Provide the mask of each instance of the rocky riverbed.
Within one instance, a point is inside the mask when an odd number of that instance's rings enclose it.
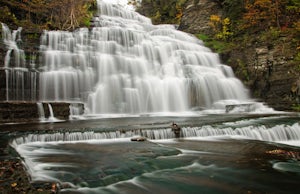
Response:
[[[55,183],[51,183],[31,184],[30,181],[30,177],[29,177],[21,160],[16,158],[17,159],[9,159],[1,160],[0,163],[0,193],[5,194],[26,194],[37,193],[42,194],[55,193],[57,192],[56,185]]]

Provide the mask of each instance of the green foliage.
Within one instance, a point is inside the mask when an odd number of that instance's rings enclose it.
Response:
[[[300,70],[300,52],[299,49],[294,59],[295,62],[299,63],[299,72]]]
[[[0,22],[13,24],[17,24],[17,19],[16,17],[7,6],[0,6],[1,13],[0,16]]]
[[[182,8],[186,0],[171,0],[167,1],[159,0],[161,1],[153,0],[142,0],[141,5],[137,7],[137,11],[151,18],[153,23],[156,24],[166,23],[171,24],[179,24],[182,16],[183,15]]]
[[[259,37],[260,41],[265,42],[275,41],[279,39],[277,38],[279,38],[281,33],[282,33],[280,29],[275,27],[269,27],[271,28],[264,30],[266,31],[262,31],[260,36]]]
[[[205,42],[209,40],[210,39],[208,35],[202,34],[196,34],[196,38],[197,37],[203,41]]]
[[[236,22],[241,19],[241,17],[243,14],[245,8],[244,7],[244,0],[224,0],[222,3],[223,8],[224,12],[224,16],[230,18],[231,20]]]
[[[226,51],[229,47],[229,46],[230,45],[223,41],[213,40],[211,41],[206,43],[205,45],[211,48],[216,52],[218,53],[222,53]]]
[[[229,49],[232,48],[232,44],[224,41],[218,40],[217,40],[213,37],[208,36],[210,35],[200,34],[196,34],[195,36],[202,40],[207,47],[208,47],[215,51],[213,52],[221,53],[225,52]]]
[[[292,105],[292,110],[298,112],[300,112],[300,104],[296,104]]]
[[[211,15],[210,19],[210,23],[209,23],[213,30],[215,34],[215,38],[216,38],[220,40],[228,40],[233,34],[230,30],[231,26],[231,22],[229,18],[227,18],[221,19],[221,17],[217,15]]]
[[[248,72],[247,67],[245,63],[239,59],[237,59],[236,63],[237,61],[238,68],[237,73],[241,74],[244,78],[243,80],[248,80],[246,81],[250,80],[250,77]]]
[[[298,0],[290,0],[286,7],[286,9],[292,12],[299,13],[300,11],[300,1]]]

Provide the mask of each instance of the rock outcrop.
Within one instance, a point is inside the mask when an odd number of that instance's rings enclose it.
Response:
[[[192,34],[196,34],[200,33],[207,34],[211,33],[211,27],[209,26],[209,22],[210,16],[214,14],[217,15],[221,15],[222,11],[221,7],[220,6],[216,1],[206,0],[188,0],[185,5],[184,12],[178,29]]]
[[[297,69],[297,66],[293,60],[294,51],[291,50],[291,46],[287,43],[281,42],[281,44],[275,44],[270,46],[266,43],[263,42],[242,47],[238,47],[228,53],[227,59],[226,63],[232,66],[236,74],[251,90],[254,97],[262,100],[277,110],[284,110],[288,111],[292,110],[293,105],[298,103],[300,93],[299,92],[299,73]],[[281,50],[285,47],[285,50]]]
[[[60,102],[58,102],[40,103],[40,108],[36,102],[0,102],[0,123],[29,122],[39,122],[43,118],[45,122],[49,118],[53,116],[57,119],[62,120],[68,120],[71,113],[71,107],[73,106],[80,107],[82,115],[84,110],[84,105],[79,103],[73,103],[75,104]],[[53,115],[51,115],[51,110],[48,108],[52,107]],[[38,109],[42,109],[43,114],[42,112]]]
[[[281,35],[277,37],[268,37],[264,42],[258,39],[259,34],[253,34],[249,40],[237,39],[235,43],[235,47],[231,50],[221,54],[222,62],[232,67],[237,77],[242,80],[252,93],[252,97],[265,102],[272,107],[278,110],[292,110],[292,106],[299,103],[300,95],[300,82],[298,66],[292,57],[296,55],[296,50],[288,40],[289,32],[281,32]],[[211,34],[213,33],[209,24],[209,19],[211,15],[222,15],[223,12],[222,7],[217,1],[199,0],[187,0],[179,28],[179,29],[192,34]]]

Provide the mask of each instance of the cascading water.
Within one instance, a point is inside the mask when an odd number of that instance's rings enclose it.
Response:
[[[300,132],[299,122],[294,123],[292,118],[287,119],[278,117],[270,119],[250,119],[221,123],[217,125],[207,125],[181,128],[181,138],[177,140],[171,128],[147,128],[134,128],[125,130],[117,128],[110,130],[106,128],[84,130],[68,131],[62,130],[51,133],[43,133],[37,132],[18,137],[11,141],[11,145],[22,157],[33,182],[55,182],[61,186],[63,192],[72,193],[76,191],[83,193],[138,193],[135,188],[129,192],[123,192],[128,187],[114,188],[115,184],[121,184],[125,181],[135,184],[136,179],[155,173],[159,174],[172,171],[179,172],[167,178],[170,182],[162,188],[169,190],[174,178],[182,176],[182,168],[191,162],[199,161],[199,163],[207,165],[218,164],[215,168],[219,165],[223,169],[237,168],[238,172],[246,170],[259,177],[263,167],[269,166],[267,171],[263,171],[265,180],[266,172],[270,173],[270,179],[276,175],[275,170],[286,172],[300,173],[299,151],[287,151],[291,149],[296,150],[296,147],[290,147],[281,143],[299,146]],[[188,169],[187,174],[192,175],[183,182],[181,178],[178,184],[186,184],[187,180],[193,180],[195,171]],[[256,161],[260,163],[267,158],[264,164],[258,168],[257,174],[251,171]],[[283,154],[287,157],[294,157],[288,162],[284,157],[281,162],[278,156],[271,159],[273,153],[278,154]],[[147,141],[139,143],[131,140],[141,136],[147,138]],[[268,125],[269,121],[275,120],[282,120],[284,124]],[[157,175],[152,178],[156,182],[165,182]],[[229,175],[234,178],[236,174],[230,173],[225,179],[227,184]],[[154,159],[163,163],[153,163]],[[241,176],[237,176],[237,180],[242,180]],[[154,188],[152,182],[148,188]],[[213,173],[209,173],[204,177],[208,177]],[[173,164],[180,164],[174,168]],[[196,184],[204,180],[199,179]],[[187,193],[180,192],[176,189],[176,193]],[[298,174],[294,179],[299,179]],[[154,167],[151,171],[148,167]],[[136,172],[138,168],[142,172]],[[246,174],[245,179],[250,176]]]
[[[98,0],[99,16],[93,19],[94,27],[90,30],[83,28],[74,32],[56,31],[47,31],[42,35],[40,48],[42,61],[39,86],[39,96],[41,101],[84,101],[87,105],[87,112],[91,114],[116,113],[180,112],[188,111],[195,107],[212,108],[215,103],[225,100],[232,100],[241,101],[248,100],[248,93],[240,81],[234,77],[231,68],[220,63],[218,56],[202,45],[201,41],[190,35],[176,30],[172,25],[152,25],[150,20],[132,11],[115,4],[106,3]]]
[[[210,126],[194,127],[183,127],[181,136],[184,138],[194,137],[192,138],[199,137],[205,138],[210,137],[228,137],[232,136],[252,139],[265,141],[278,142],[299,141],[300,137],[300,127],[298,123],[291,125],[277,125],[268,129],[266,126],[257,126],[259,127],[250,126],[235,128],[230,127],[224,128],[218,128]],[[43,134],[31,134],[25,137],[18,138],[13,141],[14,146],[28,143],[41,142],[64,142],[98,140],[112,139],[129,138],[135,136],[140,136],[153,140],[167,139],[176,138],[170,127],[164,129],[152,129],[120,131],[96,132],[92,131],[84,132],[67,132],[63,133]]]
[[[2,36],[4,45],[6,45],[7,49],[4,64],[4,69],[6,77],[6,101],[12,101],[16,100],[27,101],[36,100],[38,76],[37,72],[33,69],[27,67],[25,59],[25,54],[23,50],[18,47],[21,42],[21,32],[22,28],[17,29],[12,32],[10,30],[6,25],[2,23]]]
[[[38,101],[37,105],[39,117],[40,121],[45,121],[46,120],[45,113],[43,106],[43,104],[39,102]]]

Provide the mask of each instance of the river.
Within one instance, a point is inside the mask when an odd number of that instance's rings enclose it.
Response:
[[[59,184],[62,193],[197,193],[290,193],[297,189],[300,178],[299,148],[300,142],[299,114],[277,113],[275,114],[206,114],[195,116],[157,116],[110,118],[98,118],[83,120],[77,120],[53,123],[15,124],[1,126],[2,130],[2,144],[7,143],[20,154],[33,182],[54,182]],[[171,128],[173,121],[181,127],[181,138],[175,138]],[[142,136],[147,137],[146,141],[131,141],[131,137]]]

